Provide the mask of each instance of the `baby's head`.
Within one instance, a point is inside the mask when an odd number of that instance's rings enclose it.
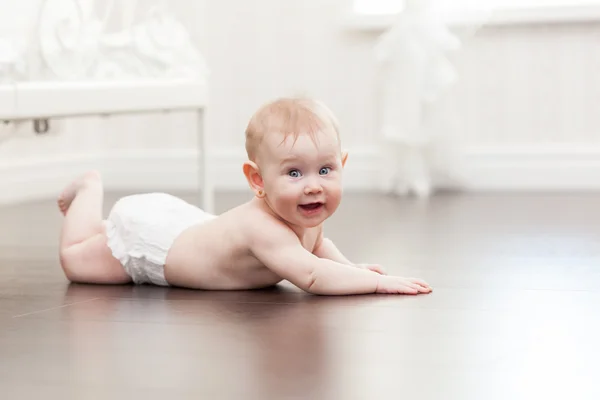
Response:
[[[250,186],[257,196],[263,199],[276,214],[291,224],[304,227],[316,226],[332,215],[340,204],[342,189],[342,172],[347,156],[342,150],[337,122],[332,112],[321,102],[305,98],[282,98],[264,105],[253,115],[246,130],[246,148],[249,160],[244,164],[244,172]]]

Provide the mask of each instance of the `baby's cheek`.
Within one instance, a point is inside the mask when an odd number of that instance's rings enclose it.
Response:
[[[294,205],[297,201],[298,195],[298,189],[293,185],[289,184],[284,184],[279,186],[276,191],[277,195],[277,203],[284,207],[287,204],[294,203]]]
[[[289,204],[293,203],[293,204],[297,203],[298,198],[298,194],[297,190],[295,190],[288,188],[288,189],[281,193],[281,201],[284,203]]]
[[[341,185],[332,185],[328,188],[327,193],[328,203],[330,203],[333,205],[337,204],[341,201],[342,193],[342,189]]]
[[[337,179],[331,179],[325,182],[323,185],[330,194],[339,194],[341,191],[342,187],[341,180],[336,178]]]

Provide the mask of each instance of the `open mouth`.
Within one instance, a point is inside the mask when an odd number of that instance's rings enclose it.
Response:
[[[323,206],[323,203],[321,202],[314,202],[312,203],[302,204],[298,206],[303,210],[308,212],[312,212],[320,210]]]

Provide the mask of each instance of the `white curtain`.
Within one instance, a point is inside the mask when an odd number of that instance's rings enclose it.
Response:
[[[380,37],[375,49],[375,55],[379,64],[380,90],[380,127],[383,140],[383,190],[397,194],[413,193],[421,197],[428,197],[436,187],[436,176],[440,176],[456,167],[459,159],[454,152],[450,138],[444,135],[444,126],[451,124],[453,115],[442,108],[436,107],[439,100],[459,78],[456,70],[448,57],[450,53],[459,51],[464,38],[475,31],[489,14],[489,10],[478,9],[476,15],[470,10],[464,10],[464,15],[454,8],[452,16],[432,1],[422,0],[405,1],[405,8],[399,15],[394,25]],[[462,35],[455,34],[450,28],[451,22],[469,15],[473,24],[461,27]]]

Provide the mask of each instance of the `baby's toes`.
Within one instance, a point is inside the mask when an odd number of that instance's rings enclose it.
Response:
[[[64,214],[65,214],[68,208],[67,203],[62,199],[58,199],[57,202],[58,207],[61,213]]]

